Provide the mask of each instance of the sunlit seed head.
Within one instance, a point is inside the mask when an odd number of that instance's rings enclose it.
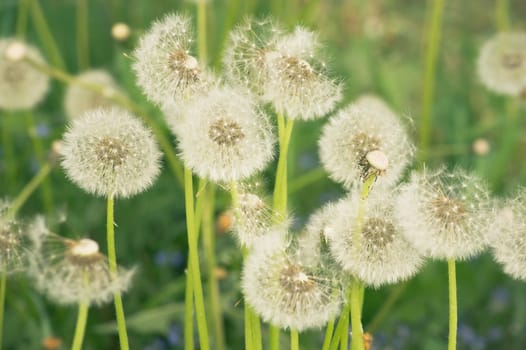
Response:
[[[213,89],[206,95],[185,107],[182,118],[177,117],[169,124],[174,126],[173,131],[177,135],[182,158],[186,165],[201,177],[209,179],[215,182],[226,182],[243,180],[253,175],[258,171],[263,169],[273,157],[275,137],[270,123],[267,116],[261,111],[247,90],[224,87]]]
[[[478,72],[481,82],[489,89],[498,93],[513,95],[519,95],[526,87],[526,33],[522,32],[501,32],[486,42],[482,48],[478,60]]]
[[[73,84],[69,85],[66,91],[64,102],[64,108],[69,119],[71,120],[79,117],[86,112],[98,108],[110,108],[116,105],[112,98],[120,89],[111,75],[107,72],[103,70],[89,70],[75,77],[84,83],[98,86],[104,90],[100,91],[94,91],[80,84]]]
[[[479,138],[474,141],[472,145],[472,149],[475,154],[479,156],[484,156],[488,154],[491,150],[491,146],[488,140],[484,138]]]
[[[21,225],[16,218],[12,217],[9,212],[11,205],[10,201],[0,200],[0,271],[3,273],[9,274],[23,270],[26,268],[28,255],[27,244],[24,232]]]
[[[442,169],[435,171],[425,171],[421,173],[413,173],[410,182],[402,186],[397,200],[396,213],[399,221],[403,228],[406,237],[422,254],[439,259],[464,259],[475,255],[484,249],[487,243],[486,232],[492,207],[487,188],[483,181],[477,176],[458,169],[451,171]]]
[[[342,110],[336,115],[330,119],[323,129],[319,144],[320,160],[332,179],[343,184],[347,188],[352,188],[358,185],[373,172],[378,176],[376,187],[389,187],[394,185],[399,179],[403,171],[412,159],[414,148],[401,121],[392,113],[380,108],[365,108],[363,102],[358,105],[352,105]]]
[[[131,30],[129,26],[125,23],[121,22],[117,22],[112,26],[111,33],[113,38],[118,41],[126,41],[129,37],[131,33]]]
[[[137,82],[149,99],[162,107],[175,101],[181,103],[207,91],[214,83],[214,79],[191,53],[193,42],[193,31],[190,18],[182,15],[169,14],[154,23],[148,31],[141,38],[137,47],[134,52],[135,61],[133,68],[137,77]]]
[[[95,109],[87,112],[81,117],[74,120],[65,134],[61,151],[62,155],[62,165],[68,177],[80,187],[89,192],[102,196],[128,197],[142,191],[151,186],[160,171],[159,164],[161,154],[151,132],[138,120],[126,111],[118,109]]]
[[[41,64],[45,64],[43,57],[36,48],[14,39],[0,39],[0,109],[14,110],[25,109],[30,109],[34,107],[43,99],[49,88],[49,79],[47,75],[39,71],[23,58],[28,58]]]

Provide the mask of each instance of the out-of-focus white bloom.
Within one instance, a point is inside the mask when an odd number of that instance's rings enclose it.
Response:
[[[319,118],[330,112],[341,98],[342,85],[327,76],[325,64],[320,60],[320,45],[315,34],[301,27],[296,27],[293,33],[284,35],[282,30],[269,19],[259,20],[250,19],[234,30],[231,34],[223,60],[227,74],[234,81],[243,83],[248,86],[264,101],[272,104],[276,111],[285,114],[288,118],[308,120]]]
[[[82,116],[72,121],[64,137],[62,148],[62,165],[68,177],[82,189],[100,196],[127,197],[143,191],[151,185],[160,171],[160,160],[161,154],[151,132],[137,119],[126,111],[114,108],[112,109],[99,109],[88,111]]]
[[[49,86],[49,79],[47,75],[32,67],[30,63],[26,62],[23,58],[28,58],[44,65],[45,61],[39,51],[34,47],[10,38],[10,39],[0,39],[0,109],[14,110],[23,109],[30,109],[37,105],[44,97],[48,90]]]
[[[333,212],[328,212],[327,225],[330,229],[330,248],[335,259],[344,269],[368,285],[375,287],[398,282],[409,278],[416,274],[420,267],[423,260],[421,256],[404,237],[401,226],[397,222],[393,213],[393,203],[392,198],[389,194],[381,192],[371,195],[365,202],[359,203],[362,201],[358,192],[354,191],[349,197],[341,201],[333,208]],[[358,221],[359,205],[364,205],[364,217]]]
[[[265,235],[255,243],[255,248],[246,260],[243,270],[242,287],[245,300],[265,321],[282,328],[289,328],[301,331],[311,328],[321,327],[338,314],[342,300],[340,286],[340,282],[331,266],[325,265],[323,259],[310,259],[304,260],[303,257],[320,256],[319,252],[307,251],[289,240],[284,232],[278,230]]]
[[[16,219],[8,215],[8,211],[11,204],[10,202],[4,200],[0,200],[0,272],[10,274],[25,269],[27,264],[27,245],[19,223]]]
[[[65,96],[64,107],[67,115],[69,119],[74,119],[80,116],[87,111],[98,108],[108,108],[116,105],[111,99],[111,98],[118,90],[117,84],[109,73],[103,70],[89,70],[77,76],[76,78],[86,83],[104,87],[103,93],[96,92],[81,85],[77,84],[72,84],[68,86]]]
[[[485,43],[480,52],[478,63],[478,75],[483,84],[489,89],[499,93],[514,95],[520,95],[526,88],[526,32],[503,32],[496,35]]]
[[[180,124],[176,121],[171,123],[172,129],[177,134],[182,158],[186,166],[190,168],[199,176],[217,182],[227,182],[244,180],[265,167],[272,158],[275,140],[271,125],[266,115],[260,111],[251,95],[247,91],[224,87],[212,89],[208,94],[188,105],[184,111],[184,116]]]
[[[442,169],[437,171],[417,173],[413,173],[410,181],[401,187],[395,207],[396,215],[407,239],[418,251],[427,256],[439,259],[449,259],[462,260],[473,256],[481,252],[487,246],[487,239],[486,234],[489,223],[492,206],[486,186],[480,178],[459,169],[452,171]]]
[[[31,262],[30,274],[35,279],[37,287],[45,293],[51,299],[60,304],[74,304],[82,302],[98,305],[111,301],[114,293],[122,293],[129,289],[134,271],[122,268],[118,268],[116,273],[111,273],[107,258],[99,252],[99,247],[96,241],[86,238],[75,240],[69,239],[47,232],[49,233],[40,236],[34,235],[36,260]]]
[[[387,167],[377,179],[377,186],[393,186],[399,179],[403,171],[412,159],[414,148],[408,137],[407,133],[397,116],[387,109],[374,107],[369,103],[349,106],[330,119],[323,129],[319,144],[320,160],[332,179],[343,184],[348,189],[357,186],[368,175],[372,166],[367,157],[371,157],[377,150],[382,153],[381,163]]]
[[[117,22],[112,26],[111,33],[113,38],[118,41],[124,41],[128,39],[131,33],[131,30],[129,26],[125,23],[121,22]]]
[[[161,106],[174,100],[179,101],[185,101],[197,95],[205,92],[213,82],[213,78],[191,53],[191,49],[193,41],[193,32],[190,18],[182,15],[169,14],[153,24],[149,31],[142,36],[137,47],[134,52],[135,61],[133,68],[137,77],[137,82],[149,99]]]
[[[497,210],[492,218],[488,235],[490,246],[493,251],[493,255],[496,261],[502,265],[504,272],[517,279],[526,280],[526,190],[522,189],[516,197],[506,202],[501,208]]]

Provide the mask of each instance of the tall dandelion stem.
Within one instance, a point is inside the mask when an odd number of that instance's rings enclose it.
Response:
[[[290,342],[291,342],[290,346],[291,350],[299,350],[299,335],[297,330],[293,329],[291,329],[290,334]]]
[[[185,195],[185,205],[189,251],[189,265],[191,266],[190,273],[193,273],[191,278],[193,286],[195,306],[198,330],[198,333],[201,349],[206,350],[210,349],[206,317],[200,271],[198,255],[198,238],[196,229],[192,173],[190,169],[185,167],[184,171]]]
[[[322,348],[322,350],[329,350],[330,345],[333,338],[333,333],[335,324],[335,320],[333,319],[327,324],[326,329],[326,331]]]
[[[90,305],[86,302],[79,303],[77,321],[75,330],[73,343],[71,349],[74,350],[81,350],[85,332],[87,321],[89,306]]]
[[[2,347],[3,341],[3,328],[4,320],[5,300],[6,289],[7,279],[7,272],[6,272],[4,267],[2,267],[0,280],[0,348]]]
[[[114,231],[114,201],[113,196],[109,196],[107,202],[107,233],[108,255],[109,266],[112,276],[116,276],[117,272],[117,268]],[[120,345],[120,350],[128,350],[129,346],[123,305],[120,292],[114,292],[114,300],[117,322]]]
[[[79,70],[86,70],[89,66],[89,37],[88,30],[89,26],[88,21],[88,0],[78,0],[76,7],[77,31],[77,46],[78,64]]]
[[[448,262],[449,289],[449,329],[448,350],[456,350],[457,326],[457,297],[456,274],[456,268],[454,259],[449,259]]]
[[[184,350],[194,350],[194,325],[193,320],[194,308],[193,295],[192,272],[191,263],[189,263],[187,268],[185,296],[185,313],[184,320],[185,318],[184,327]]]

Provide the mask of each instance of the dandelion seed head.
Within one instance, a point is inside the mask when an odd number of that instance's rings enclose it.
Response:
[[[182,121],[177,118],[168,124],[175,125],[172,129],[178,138],[181,157],[187,166],[202,178],[206,178],[215,182],[228,182],[246,179],[265,167],[272,158],[273,154],[275,139],[272,128],[267,116],[259,110],[254,100],[248,92],[243,90],[223,87],[212,89],[209,93],[185,108]]]
[[[421,256],[406,239],[402,232],[402,228],[397,222],[393,214],[393,199],[391,195],[381,192],[370,195],[366,202],[362,204],[358,191],[353,191],[348,197],[340,201],[332,214],[332,224],[334,231],[329,243],[331,251],[335,259],[342,267],[346,271],[357,277],[366,284],[375,287],[379,287],[386,284],[396,283],[414,276],[418,271],[423,261]],[[358,222],[359,206],[365,204],[365,215],[361,223]]]
[[[450,171],[440,169],[436,171],[425,171],[421,173],[413,173],[410,181],[401,187],[395,208],[398,219],[404,230],[406,238],[424,255],[439,259],[451,259],[462,260],[473,256],[481,252],[487,244],[486,232],[492,207],[487,188],[481,179],[460,169]]]
[[[386,113],[380,109],[364,109],[362,104],[348,106],[330,119],[323,129],[319,144],[320,160],[332,179],[343,184],[348,190],[358,185],[366,178],[373,167],[376,173],[381,174],[377,180],[377,186],[393,186],[399,179],[403,171],[412,159],[414,148],[403,126],[394,113]]]
[[[8,213],[11,203],[5,200],[0,200],[0,270],[4,273],[11,274],[25,269],[27,262],[27,255],[28,253],[26,240],[20,224],[15,218],[11,217]]]
[[[161,155],[151,133],[140,121],[124,110],[114,108],[112,109],[97,109],[88,111],[82,116],[72,121],[68,130],[65,134],[61,151],[62,155],[62,165],[68,177],[80,187],[88,192],[101,196],[128,197],[143,191],[152,185],[161,168],[159,164]]]
[[[98,108],[110,108],[116,105],[112,98],[119,90],[118,86],[111,75],[107,72],[103,70],[89,70],[77,76],[77,79],[83,82],[99,86],[104,87],[103,93],[96,92],[78,84],[73,84],[69,85],[66,91],[64,103],[66,114],[70,120],[77,118],[87,111]]]
[[[190,18],[182,15],[169,14],[153,24],[149,31],[142,36],[137,47],[134,52],[135,61],[133,68],[137,77],[137,82],[149,99],[162,107],[172,101],[185,101],[201,93],[206,92],[213,83],[213,78],[191,53],[193,42],[193,31]]]
[[[26,57],[41,64],[46,64],[39,51],[34,47],[13,39],[0,39],[0,108],[8,110],[30,109],[37,105],[44,97],[48,90],[49,86],[49,79],[47,75],[37,70],[29,63],[24,60]]]
[[[289,328],[301,331],[311,328],[321,327],[338,314],[341,303],[341,286],[333,271],[326,266],[322,264],[321,260],[307,262],[301,258],[308,255],[312,252],[304,251],[296,244],[292,244],[281,230],[270,232],[260,238],[255,245],[256,249],[251,252],[245,262],[243,270],[242,287],[245,300],[264,320],[282,328]]]
[[[482,47],[478,60],[478,74],[481,81],[487,88],[498,93],[513,95],[520,95],[526,88],[526,33],[522,32],[502,32],[489,39]]]

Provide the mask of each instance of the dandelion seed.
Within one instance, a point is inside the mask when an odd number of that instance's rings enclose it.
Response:
[[[37,287],[45,293],[51,299],[60,304],[77,304],[81,302],[98,305],[112,301],[114,293],[122,293],[129,289],[134,270],[119,268],[114,275],[110,271],[108,260],[104,255],[100,253],[98,244],[93,240],[86,238],[76,240],[68,239],[49,232],[47,234],[32,236],[38,240],[32,242],[35,244],[36,260],[31,263],[30,272],[36,282]]]
[[[47,75],[37,70],[28,63],[22,59],[27,57],[34,61],[44,64],[45,62],[39,51],[34,47],[13,39],[2,39],[0,42],[0,108],[9,110],[30,109],[37,105],[44,97],[48,90],[49,86],[49,79]]]
[[[265,235],[255,243],[257,247],[248,257],[243,268],[242,288],[245,300],[264,320],[282,328],[289,328],[301,331],[311,328],[321,327],[338,314],[341,303],[341,294],[339,280],[329,266],[323,265],[322,261],[304,263],[302,256],[310,256],[311,252],[303,251],[289,241],[283,232],[278,230]]]
[[[382,175],[377,178],[377,186],[393,186],[399,179],[404,169],[412,159],[414,148],[408,138],[407,134],[399,120],[393,113],[381,108],[364,108],[364,104],[352,105],[340,111],[336,116],[332,117],[323,129],[319,144],[320,160],[332,179],[343,184],[347,188],[352,188],[357,185],[370,174],[372,167],[378,166],[383,169],[376,169],[375,172],[380,171]]]
[[[410,182],[402,186],[395,207],[396,214],[400,224],[404,229],[405,236],[420,253],[434,258],[461,260],[474,256],[483,250],[487,243],[486,235],[491,209],[488,191],[482,180],[476,176],[459,169],[450,172],[443,169],[432,172],[413,173]]]
[[[190,18],[181,15],[169,14],[162,19],[154,23],[150,29],[140,40],[138,46],[134,52],[135,61],[133,68],[137,77],[137,82],[149,99],[161,106],[174,101],[185,101],[201,93],[206,92],[214,80],[208,72],[200,65],[195,56],[190,53],[193,41],[193,32]]]
[[[8,215],[10,205],[10,202],[4,200],[0,200],[0,269],[2,273],[10,274],[25,269],[27,262],[27,243],[22,231],[20,224],[17,220]]]
[[[143,191],[151,185],[160,171],[159,163],[161,155],[150,131],[138,120],[126,111],[114,108],[115,109],[98,109],[89,111],[79,118],[73,120],[68,130],[65,134],[62,147],[62,165],[68,177],[80,187],[88,192],[101,196],[128,197]]]
[[[272,158],[275,139],[268,117],[259,110],[250,94],[243,90],[226,88],[214,88],[207,95],[191,104],[184,111],[185,115],[183,122],[179,124],[175,121],[171,123],[172,129],[177,135],[182,158],[187,167],[191,168],[197,175],[215,182],[227,182],[244,180],[265,167]]]
[[[526,33],[522,32],[504,32],[496,35],[485,43],[480,52],[478,63],[478,72],[481,82],[489,89],[499,93],[514,95],[520,95],[526,88]]]
[[[89,70],[76,77],[81,81],[103,87],[104,89],[102,94],[86,88],[80,85],[75,84],[69,85],[65,95],[64,107],[67,115],[71,120],[77,118],[87,111],[98,108],[108,108],[116,106],[111,97],[115,95],[119,89],[116,83],[110,74],[103,70]]]

